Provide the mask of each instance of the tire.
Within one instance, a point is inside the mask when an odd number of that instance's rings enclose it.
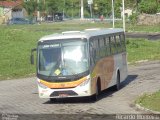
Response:
[[[53,103],[57,101],[56,98],[50,98],[50,102]]]
[[[95,101],[97,101],[99,99],[100,89],[100,84],[101,83],[97,82],[96,87],[96,93],[92,96],[92,100]]]
[[[116,87],[117,92],[119,89],[120,91],[120,74],[118,70],[117,74]]]

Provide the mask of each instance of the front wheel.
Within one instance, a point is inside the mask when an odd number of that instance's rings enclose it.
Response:
[[[99,97],[100,92],[100,88],[98,82],[96,85],[96,92],[92,97],[92,99],[93,101],[97,101]]]

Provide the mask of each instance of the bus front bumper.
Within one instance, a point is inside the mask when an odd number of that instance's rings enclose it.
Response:
[[[82,97],[91,96],[92,94],[91,90],[90,79],[88,83],[84,85],[80,85],[74,88],[61,89],[57,89],[45,88],[39,85],[38,84],[39,96],[41,98],[61,98],[76,97]]]

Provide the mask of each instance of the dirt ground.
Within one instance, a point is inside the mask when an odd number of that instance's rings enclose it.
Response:
[[[149,62],[139,63],[135,66],[136,65],[129,65],[128,70],[129,68],[129,74],[127,79],[122,84],[122,88],[118,91],[113,91],[112,89],[108,89],[101,94],[100,98],[97,102],[93,102],[88,99],[84,98],[80,99],[79,98],[75,99],[66,99],[60,100],[55,103],[50,103],[48,99],[40,99],[38,96],[37,89],[36,78],[27,78],[14,80],[10,80],[0,81],[0,113],[7,114],[32,114],[30,115],[57,114],[64,115],[68,114],[78,116],[76,115],[91,114],[95,115],[118,114],[146,114],[146,112],[136,108],[134,102],[137,98],[139,96],[145,93],[151,93],[160,90],[160,61],[151,61]],[[85,117],[89,120],[91,118]]]

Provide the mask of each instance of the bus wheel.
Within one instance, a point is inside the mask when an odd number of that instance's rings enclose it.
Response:
[[[51,103],[56,102],[56,98],[50,98],[50,101]]]
[[[116,87],[117,92],[119,89],[120,91],[120,72],[118,70],[117,74]]]
[[[101,83],[97,82],[96,87],[96,93],[92,96],[92,100],[95,101],[97,101],[99,97],[100,89],[100,84]]]

